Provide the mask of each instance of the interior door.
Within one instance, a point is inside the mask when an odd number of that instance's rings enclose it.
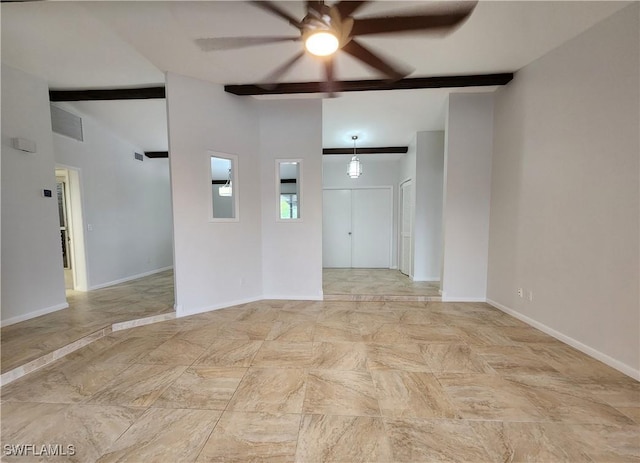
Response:
[[[71,269],[70,248],[70,232],[68,224],[68,220],[66,196],[66,183],[64,179],[57,177],[57,194],[60,229],[63,264],[64,269]]]
[[[391,256],[392,197],[392,190],[388,188],[380,188],[376,189],[352,189],[352,268],[389,268]]]
[[[401,185],[401,208],[400,241],[400,271],[406,275],[411,276],[412,260],[412,252],[411,248],[412,234],[412,203],[413,199],[412,192],[412,184],[409,180]]]
[[[323,190],[323,267],[330,268],[348,268],[352,266],[351,253],[351,229],[352,217],[351,190],[345,189],[341,190]]]

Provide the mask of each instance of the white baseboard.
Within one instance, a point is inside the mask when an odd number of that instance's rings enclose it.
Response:
[[[621,372],[639,381],[640,381],[640,371],[601,352],[544,324],[488,298],[486,302],[496,308],[528,324],[565,343],[596,359]]]
[[[417,282],[440,282],[440,277],[438,276],[429,276],[422,279],[416,279],[412,277],[412,281]]]
[[[264,300],[290,300],[301,301],[305,300],[316,301],[323,301],[323,294],[315,295],[302,295],[298,296],[284,295],[263,295],[239,300],[231,301],[206,307],[186,310],[182,309],[181,305],[175,305],[174,308],[178,318],[207,312],[235,306],[249,303]]]
[[[100,289],[122,283],[141,278],[155,274],[172,269],[173,269],[173,265],[161,268],[138,274],[115,280],[108,282],[90,286],[88,290],[93,290]]]
[[[4,320],[0,321],[0,326],[2,327],[7,326],[24,321],[40,316],[60,310],[64,309],[69,307],[69,303],[63,303],[52,306],[25,314],[17,316]]]
[[[323,301],[323,295],[303,295],[299,296],[283,295],[264,295],[261,299],[268,300],[291,300],[302,301],[306,300],[315,301]]]
[[[462,297],[450,296],[445,293],[441,291],[440,290],[441,298],[442,302],[486,302],[486,298],[482,297]]]
[[[175,305],[176,318],[179,318],[198,314],[221,309],[227,308],[238,305],[247,304],[247,303],[259,301],[265,298],[262,296],[257,296],[233,301],[229,301],[211,306],[184,310],[181,305]]]

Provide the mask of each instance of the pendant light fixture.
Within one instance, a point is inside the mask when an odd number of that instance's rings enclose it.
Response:
[[[232,188],[231,173],[231,169],[229,169],[228,177],[227,181],[224,185],[219,187],[219,195],[221,196],[228,197],[232,196]]]
[[[347,173],[350,178],[358,178],[362,173],[362,165],[360,161],[357,156],[356,149],[356,140],[359,138],[355,134],[352,138],[354,145],[354,154],[351,160],[348,165]]]

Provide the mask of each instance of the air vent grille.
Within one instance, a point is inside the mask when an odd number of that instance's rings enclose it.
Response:
[[[139,161],[143,161],[144,159],[143,154],[139,153],[135,152],[137,153],[134,153],[134,155],[135,159]]]
[[[79,141],[83,141],[83,132],[82,119],[75,115],[54,105],[50,105],[51,113],[52,128],[53,132],[72,138]]]

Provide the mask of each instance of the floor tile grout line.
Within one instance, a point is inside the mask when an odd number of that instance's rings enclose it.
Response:
[[[221,411],[219,416],[218,417],[218,418],[205,439],[203,439],[203,442],[197,454],[195,455],[194,462],[198,461],[199,458],[203,451],[218,425],[225,411]]]

